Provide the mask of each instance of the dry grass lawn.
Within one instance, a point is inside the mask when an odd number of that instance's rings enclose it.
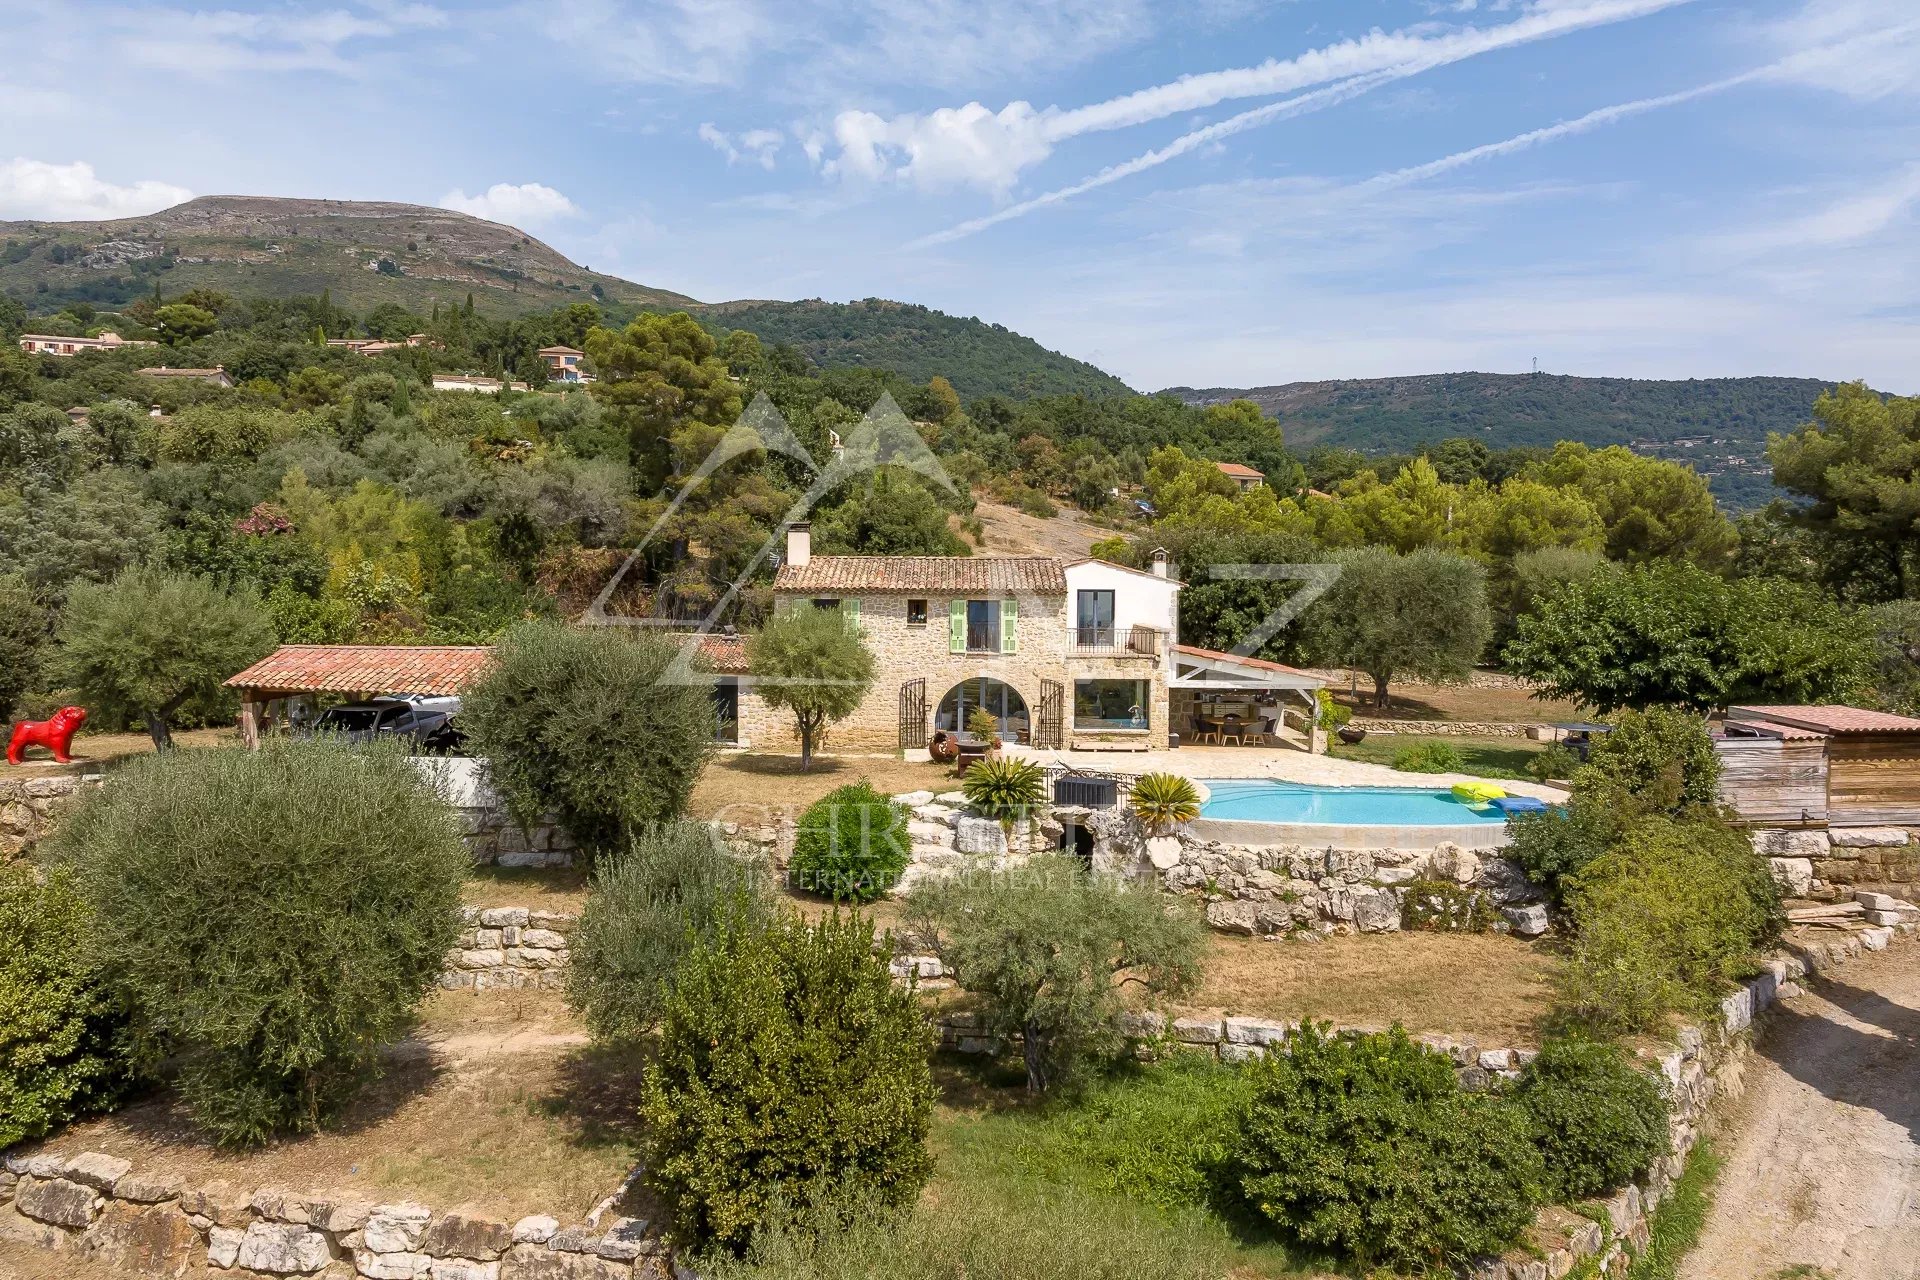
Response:
[[[1419,720],[1445,720],[1535,724],[1584,719],[1578,707],[1568,702],[1535,699],[1523,690],[1411,684],[1392,684],[1389,690],[1389,709],[1384,713],[1374,709],[1371,683],[1362,677],[1357,700],[1345,683],[1332,688],[1337,701],[1354,708],[1357,716]]]
[[[587,896],[588,874],[583,868],[513,868],[483,866],[473,868],[462,890],[462,902],[471,907],[525,907],[535,910],[578,915],[584,907]]]
[[[692,817],[734,821],[750,825],[769,823],[783,811],[798,812],[833,789],[865,779],[882,793],[895,794],[916,790],[947,791],[958,789],[951,766],[931,763],[911,763],[888,757],[816,757],[810,770],[800,771],[798,756],[728,752],[709,761],[695,788],[690,809]]]
[[[339,1191],[378,1202],[411,1198],[439,1210],[459,1207],[507,1221],[538,1211],[577,1221],[618,1185],[634,1162],[638,1068],[594,1051],[555,992],[437,992],[415,1037],[396,1047],[385,1075],[365,1091],[330,1130],[243,1152],[221,1151],[198,1133],[172,1093],[165,1089],[113,1115],[72,1127],[46,1145],[65,1152],[100,1151],[128,1158],[137,1168],[163,1170],[195,1186],[221,1179],[242,1190]]]
[[[1412,1032],[1465,1036],[1491,1047],[1537,1046],[1551,994],[1551,976],[1558,962],[1550,951],[1506,936],[1409,932],[1325,939],[1317,943],[1212,937],[1206,975],[1192,1008],[1231,1015],[1293,1020],[1311,1016],[1345,1026],[1386,1027],[1397,1021]]]
[[[71,743],[71,754],[76,763],[100,765],[134,755],[147,754],[153,751],[152,739],[145,733],[92,733],[83,729]],[[172,736],[176,747],[190,748],[237,745],[241,741],[236,727],[175,730]],[[51,763],[51,756],[44,749],[30,748],[27,754],[27,765],[11,766],[0,760],[0,777],[7,774],[26,775],[41,763]]]

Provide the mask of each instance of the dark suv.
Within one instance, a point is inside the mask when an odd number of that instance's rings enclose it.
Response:
[[[378,699],[336,707],[323,712],[311,726],[316,734],[336,734],[351,742],[363,742],[390,736],[410,739],[411,749],[421,754],[455,754],[460,749],[461,735],[454,721],[460,708],[459,698]]]

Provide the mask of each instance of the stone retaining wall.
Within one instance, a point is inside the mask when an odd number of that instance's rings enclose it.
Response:
[[[73,771],[54,772],[23,769],[0,778],[0,862],[25,855],[48,834],[60,811],[80,789],[97,785],[104,779],[102,774]]]
[[[465,926],[448,958],[437,985],[446,989],[483,990],[528,988],[558,990],[565,987],[570,937],[578,922],[576,915],[518,907],[469,908],[462,908]]]
[[[509,867],[571,866],[578,849],[568,832],[550,819],[524,829],[508,815],[506,805],[486,779],[486,760],[457,757],[412,757],[415,767],[455,810],[476,864]]]
[[[615,1215],[612,1209],[622,1193],[608,1197],[583,1224],[565,1227],[552,1215],[533,1215],[508,1223],[408,1202],[377,1204],[342,1194],[296,1195],[275,1187],[247,1193],[219,1181],[192,1188],[159,1169],[137,1170],[125,1159],[99,1153],[61,1154],[44,1150],[31,1155],[8,1154],[0,1164],[0,1239],[16,1240],[143,1276],[178,1276],[199,1265],[240,1275],[357,1277],[379,1280],[659,1280],[674,1272],[662,1241],[646,1220]]]
[[[1750,833],[1756,851],[1769,857],[1776,876],[1793,896],[1847,899],[1862,890],[1900,895],[1912,892],[1920,879],[1920,830],[1896,826],[1817,829],[1755,828]]]
[[[1348,721],[1350,727],[1384,735],[1427,735],[1493,737],[1528,737],[1541,726],[1535,723],[1464,721],[1430,721],[1375,718],[1356,715]]]

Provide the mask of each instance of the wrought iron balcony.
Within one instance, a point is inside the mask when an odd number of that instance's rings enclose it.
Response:
[[[1076,656],[1088,656],[1156,659],[1162,654],[1165,642],[1165,633],[1153,628],[1141,626],[1122,627],[1106,626],[1102,627],[1070,627],[1068,636],[1070,652]]]

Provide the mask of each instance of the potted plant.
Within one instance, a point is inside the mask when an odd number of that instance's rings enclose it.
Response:
[[[987,759],[998,759],[1002,743],[999,733],[999,721],[992,713],[981,707],[975,707],[967,716],[967,731],[987,748]]]

